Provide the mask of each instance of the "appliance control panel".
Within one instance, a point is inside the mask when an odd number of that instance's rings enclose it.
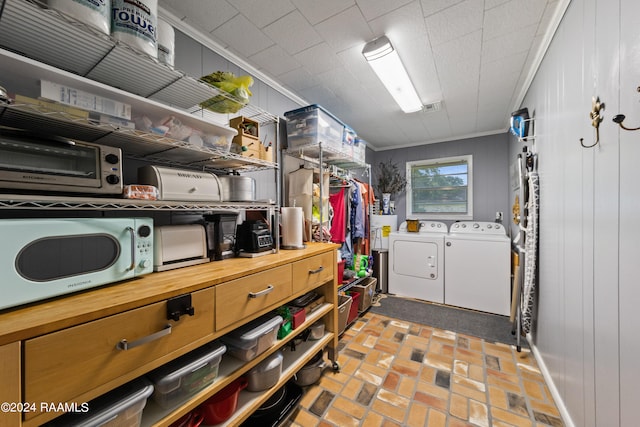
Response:
[[[480,234],[506,235],[505,227],[501,224],[493,222],[469,221],[461,221],[452,224],[450,228],[450,233]]]

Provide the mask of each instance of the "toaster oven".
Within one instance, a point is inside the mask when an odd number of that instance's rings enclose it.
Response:
[[[0,127],[0,188],[44,191],[94,193],[101,194],[121,194],[123,189],[122,170],[122,154],[119,148],[79,141],[48,135],[37,134],[27,131]]]

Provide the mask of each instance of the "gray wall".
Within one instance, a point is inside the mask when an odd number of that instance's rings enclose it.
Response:
[[[637,307],[640,297],[636,268],[639,252],[640,230],[635,223],[640,214],[640,199],[637,187],[637,160],[640,154],[640,133],[623,131],[610,119],[617,113],[627,114],[626,125],[634,127],[640,125],[640,96],[636,90],[640,83],[640,4],[635,0],[572,0],[523,104],[535,117],[535,149],[538,153],[541,190],[540,211],[539,282],[537,315],[531,337],[543,369],[551,380],[562,409],[575,426],[638,426],[637,406],[640,401],[640,369],[636,361],[640,352],[640,341],[637,337]],[[592,148],[582,148],[578,139],[583,138],[586,145],[593,144],[595,133],[589,117],[593,96],[598,96],[605,104],[604,119],[600,126],[600,143]],[[514,159],[522,144],[513,143],[510,158]]]
[[[367,160],[372,163],[372,183],[375,188],[376,178],[376,164],[391,158],[404,172],[406,162],[411,161],[463,155],[473,155],[473,219],[477,221],[495,221],[496,212],[503,212],[504,224],[509,221],[511,209],[509,205],[508,195],[509,187],[509,137],[506,133],[494,135],[399,149],[374,152]],[[400,222],[406,219],[406,194],[394,195],[396,213]],[[449,224],[454,221],[443,221]],[[377,198],[382,197],[376,193]]]

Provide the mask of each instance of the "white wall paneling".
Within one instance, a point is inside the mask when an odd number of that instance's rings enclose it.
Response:
[[[640,133],[621,131],[611,119],[617,113],[627,114],[628,126],[640,126],[640,94],[635,90],[640,84],[640,4],[633,0],[572,0],[522,106],[534,111],[536,135],[535,147],[539,155],[541,189],[539,298],[535,325],[531,338],[569,424],[577,426],[633,426],[637,424],[637,404],[640,400],[640,369],[635,361],[640,348],[636,335],[637,304],[640,299],[636,271],[640,234],[635,223],[640,207],[636,180]],[[605,103],[604,119],[600,126],[600,143],[592,148],[581,148],[578,138],[583,138],[586,145],[593,143],[594,133],[589,115],[593,95]],[[510,149],[512,160],[522,147],[515,143]]]
[[[637,178],[640,155],[640,131],[630,132],[619,129],[620,175],[620,207],[619,211],[620,227],[619,273],[620,377],[620,425],[630,426],[638,423],[638,402],[640,402],[640,373],[637,362],[640,351],[640,341],[637,337],[638,331],[638,302],[640,302],[640,290],[637,271],[638,255],[638,243],[640,239],[640,229],[637,223],[640,211],[640,201]],[[640,127],[640,94],[637,90],[640,84],[640,6],[636,0],[621,0],[619,9],[621,18],[620,31],[620,95],[619,110],[613,104],[609,110],[610,117],[618,113],[626,114],[625,125],[629,127]]]

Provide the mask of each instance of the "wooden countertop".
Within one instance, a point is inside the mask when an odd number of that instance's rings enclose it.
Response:
[[[192,292],[265,270],[336,249],[338,245],[331,243],[308,243],[306,249],[294,250],[281,250],[277,253],[253,258],[234,258],[145,275],[138,278],[108,285],[27,305],[0,311],[0,345],[35,337],[41,335],[167,299],[179,295]]]

